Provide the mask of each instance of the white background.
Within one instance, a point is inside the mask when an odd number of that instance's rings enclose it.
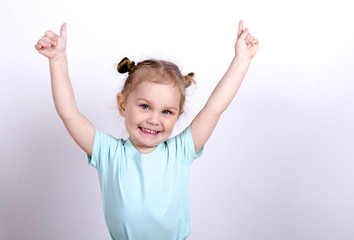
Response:
[[[137,61],[152,57],[165,59],[177,63],[184,74],[192,71],[196,73],[197,85],[189,89],[185,114],[176,126],[176,132],[183,130],[205,103],[212,90],[227,69],[233,56],[238,20],[243,19],[253,35],[260,39],[260,48],[237,96],[222,117],[201,158],[195,161],[192,167],[190,186],[192,232],[189,240],[224,239],[261,240],[345,240],[354,239],[354,47],[354,18],[348,1],[282,1],[278,0],[230,1],[130,1],[114,0],[95,1],[13,0],[0,5],[0,76],[1,80],[0,95],[0,239],[109,239],[103,213],[98,177],[95,169],[87,165],[86,155],[75,143],[65,129],[55,110],[51,94],[48,60],[35,51],[34,44],[49,29],[59,32],[60,25],[67,21],[69,70],[72,83],[79,108],[99,129],[118,137],[123,137],[122,124],[115,103],[115,94],[119,91],[125,76],[117,74],[114,67],[125,55]]]

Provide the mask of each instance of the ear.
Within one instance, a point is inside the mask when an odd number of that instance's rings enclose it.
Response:
[[[116,96],[118,108],[119,112],[122,117],[125,117],[126,113],[125,115],[126,100],[126,96],[121,93],[118,93]]]

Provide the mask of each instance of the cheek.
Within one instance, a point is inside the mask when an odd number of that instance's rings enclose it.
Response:
[[[136,124],[140,121],[141,117],[141,113],[140,115],[139,112],[135,110],[131,109],[129,109],[129,112],[128,110],[125,118],[126,125],[132,126],[132,125]]]
[[[166,120],[165,125],[165,127],[172,131],[176,122],[177,119],[173,119],[175,118]]]

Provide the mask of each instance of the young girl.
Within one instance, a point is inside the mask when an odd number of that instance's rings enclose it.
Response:
[[[188,184],[191,162],[202,154],[203,147],[212,133],[223,111],[227,108],[237,92],[252,60],[258,49],[259,43],[244,27],[243,21],[240,21],[235,49],[235,55],[227,72],[217,85],[206,104],[186,129],[176,137],[169,138],[176,122],[183,112],[185,90],[193,81],[193,73],[183,76],[176,65],[167,61],[147,60],[136,64],[125,57],[118,65],[118,72],[129,74],[121,92],[117,94],[117,102],[120,115],[125,118],[125,125],[130,137],[126,140],[115,138],[98,130],[77,108],[68,73],[66,50],[67,37],[66,32],[66,23],[61,26],[60,36],[48,30],[35,46],[38,52],[49,59],[53,98],[56,109],[66,128],[75,141],[88,155],[89,164],[97,169],[100,181],[105,218],[112,239],[163,240],[186,239],[190,233]]]

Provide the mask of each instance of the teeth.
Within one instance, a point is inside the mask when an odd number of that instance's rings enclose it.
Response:
[[[156,131],[144,128],[140,128],[145,132],[153,134],[157,134],[159,132],[157,131]]]

